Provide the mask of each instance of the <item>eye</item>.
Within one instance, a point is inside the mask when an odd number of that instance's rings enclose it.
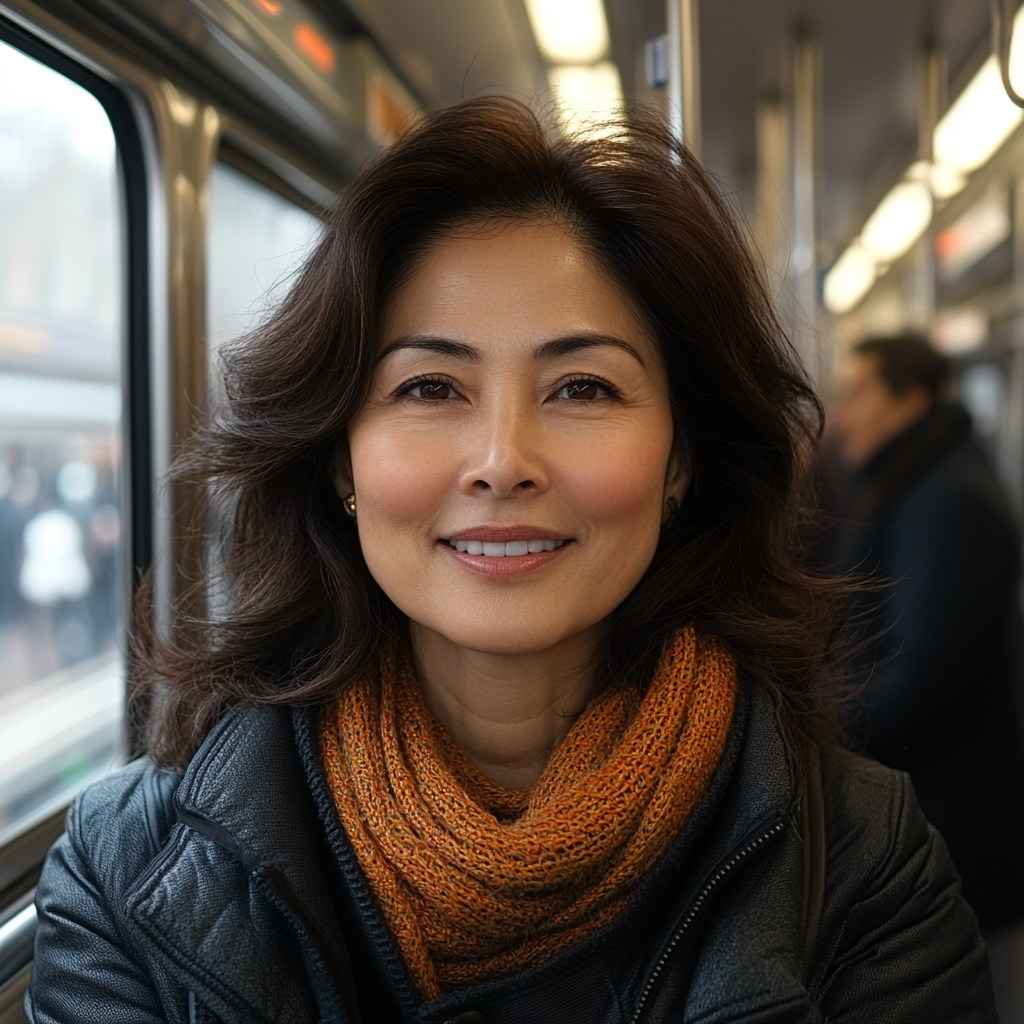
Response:
[[[430,402],[444,401],[457,396],[455,388],[449,381],[438,378],[422,378],[410,382],[402,387],[399,391],[399,397],[409,397],[415,400]]]
[[[566,383],[556,392],[554,397],[570,401],[585,402],[591,402],[619,396],[617,390],[607,382],[593,378],[580,378]]]

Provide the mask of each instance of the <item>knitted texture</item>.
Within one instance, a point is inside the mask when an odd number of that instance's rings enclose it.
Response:
[[[320,755],[339,818],[423,998],[533,968],[607,925],[622,909],[642,878],[667,850],[704,791],[723,752],[735,705],[735,662],[718,642],[687,628],[675,636],[641,702],[633,691],[611,690],[599,695],[575,722],[531,791],[510,790],[489,781],[469,762],[425,708],[411,667],[395,654],[383,657],[380,684],[366,680],[350,686],[319,714]]]

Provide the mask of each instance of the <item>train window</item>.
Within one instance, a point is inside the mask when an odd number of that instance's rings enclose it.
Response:
[[[207,259],[208,273],[208,343],[211,359],[213,401],[218,393],[217,370],[217,353],[222,345],[245,333],[285,294],[294,272],[317,238],[322,224],[319,218],[223,163],[216,163],[211,171]]]
[[[121,270],[122,217],[114,131],[102,105],[87,89],[0,41],[0,350],[0,842],[68,798],[73,791],[112,765],[119,752],[124,688],[119,646],[124,596],[121,533],[121,347],[124,294]]]

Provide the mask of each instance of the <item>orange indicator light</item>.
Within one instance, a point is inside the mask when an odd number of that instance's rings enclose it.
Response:
[[[282,4],[273,0],[253,0],[254,4],[263,11],[273,16],[278,15],[282,9]]]
[[[306,22],[299,22],[294,29],[293,36],[297,49],[316,67],[325,74],[332,73],[335,69],[335,54],[332,46],[318,31]]]

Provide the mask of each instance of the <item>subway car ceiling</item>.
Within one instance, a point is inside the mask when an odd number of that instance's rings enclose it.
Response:
[[[295,181],[306,171],[299,191],[323,202],[387,136],[366,90],[385,94],[383,106],[400,117],[410,110],[436,108],[485,91],[550,99],[551,58],[539,48],[524,0],[306,0],[205,0],[201,4],[182,0],[47,0],[38,9],[60,22],[158,69],[288,146],[291,159],[284,165],[261,151],[260,163],[273,163]],[[959,93],[991,53],[990,11],[986,0],[949,0],[776,2],[721,0],[699,6],[701,154],[755,220],[765,162],[765,109],[776,105],[790,115],[799,87],[793,54],[800,38],[809,42],[814,61],[815,269],[828,268],[839,256],[921,148],[922,55],[932,49],[941,67],[936,104]],[[665,105],[665,89],[650,87],[648,44],[668,31],[664,0],[605,0],[611,52],[626,100]],[[29,13],[34,7],[15,1],[9,9]],[[227,124],[223,134],[229,145],[238,144]]]
[[[430,109],[490,90],[533,96],[548,90],[548,71],[522,0],[311,0],[306,4],[251,0],[86,0],[63,3],[44,3],[62,22],[159,63],[230,107],[273,127],[303,151],[311,149],[347,173],[368,153],[362,134],[361,76],[369,51],[393,73],[416,105]],[[825,265],[838,255],[916,152],[919,117],[919,62],[925,47],[936,46],[945,63],[950,94],[955,96],[992,50],[987,0],[883,2],[721,0],[699,6],[703,155],[709,166],[754,197],[758,166],[757,109],[772,100],[790,101],[793,90],[792,46],[795,35],[810,34],[819,52],[820,199],[818,236]],[[646,86],[644,44],[667,31],[666,4],[660,0],[606,0],[611,47],[626,99],[660,103],[660,97]],[[334,57],[298,51],[292,30],[302,20],[340,52]],[[326,73],[318,58],[334,65]]]

